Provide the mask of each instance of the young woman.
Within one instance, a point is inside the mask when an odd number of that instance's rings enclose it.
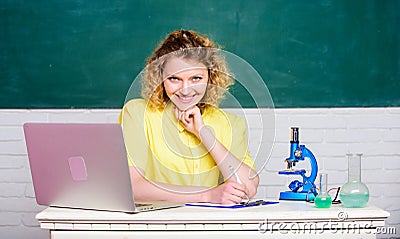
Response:
[[[176,202],[206,202],[227,204],[238,203],[255,195],[259,181],[253,162],[249,155],[245,119],[218,109],[218,104],[233,83],[233,79],[229,74],[226,63],[213,42],[205,36],[192,31],[178,30],[169,34],[148,59],[142,75],[142,99],[133,99],[127,102],[121,112],[119,121],[122,125],[128,155],[133,188],[135,199],[154,201],[164,200]]]

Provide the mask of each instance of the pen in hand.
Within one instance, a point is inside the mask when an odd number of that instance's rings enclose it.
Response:
[[[241,180],[240,179],[234,169],[230,164],[229,167],[229,168],[231,172],[237,183],[242,184]],[[244,203],[247,204],[250,200],[249,196],[246,194],[245,194],[247,202]]]

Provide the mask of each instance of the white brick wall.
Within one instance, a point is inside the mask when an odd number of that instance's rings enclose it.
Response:
[[[314,154],[318,161],[319,169],[329,173],[329,187],[342,186],[347,178],[347,160],[344,155],[349,152],[364,154],[362,165],[362,179],[369,188],[371,197],[369,202],[392,213],[386,224],[397,228],[397,237],[400,233],[400,160],[400,108],[329,108],[303,109],[275,109],[276,131],[275,143],[269,160],[260,175],[261,181],[257,197],[277,197],[280,191],[286,190],[287,177],[276,174],[285,167],[283,160],[289,155],[289,127],[294,126],[300,127],[300,143],[306,145]],[[102,110],[0,110],[0,238],[48,238],[48,232],[40,229],[34,215],[45,208],[36,204],[31,180],[22,127],[23,122],[102,122],[109,123],[117,120],[119,109],[106,109]],[[260,132],[260,124],[257,120],[257,110],[249,109],[245,113],[249,123],[250,152],[255,152]],[[395,235],[385,235],[389,237]]]

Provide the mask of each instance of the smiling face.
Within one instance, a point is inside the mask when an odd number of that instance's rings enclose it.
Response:
[[[163,83],[166,93],[169,98],[179,110],[183,111],[200,102],[206,92],[208,80],[208,70],[204,64],[187,59],[172,57],[165,63],[163,74]]]

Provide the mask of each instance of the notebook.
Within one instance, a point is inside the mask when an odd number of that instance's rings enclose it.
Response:
[[[61,124],[53,123],[24,123],[24,131],[30,167],[36,200],[39,205],[85,209],[89,209],[126,212],[130,213],[184,206],[180,204],[165,202],[135,202],[132,189],[126,151],[121,126],[117,124],[85,124],[65,123]]]
[[[261,199],[254,199],[244,202],[243,202],[236,204],[223,204],[203,203],[186,203],[185,206],[207,207],[212,208],[232,208],[230,209],[245,208],[259,206],[266,205],[277,204],[280,202],[274,201],[268,201]]]

